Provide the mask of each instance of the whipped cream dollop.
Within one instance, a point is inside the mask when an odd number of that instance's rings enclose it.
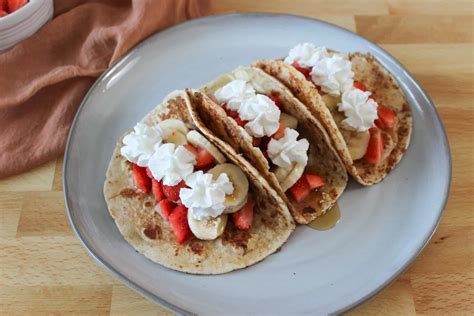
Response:
[[[366,92],[354,88],[347,91],[342,94],[341,103],[338,104],[338,110],[345,113],[346,118],[341,122],[345,127],[349,129],[355,130],[360,132],[365,131],[374,126],[374,121],[378,118],[377,110],[378,104],[373,100],[368,97],[372,94],[366,90]]]
[[[296,162],[306,166],[308,159],[307,151],[309,147],[309,143],[305,138],[297,140],[299,133],[293,129],[287,128],[284,131],[284,136],[278,140],[272,138],[268,144],[268,149],[267,151],[270,158],[275,165],[282,167],[288,167],[294,162]]]
[[[255,95],[255,91],[253,87],[244,80],[233,80],[224,86],[218,89],[214,94],[217,100],[221,103],[227,103],[226,107],[231,110],[238,111],[241,103],[246,99]]]
[[[149,160],[148,166],[151,171],[154,178],[159,181],[162,180],[164,185],[171,186],[177,185],[181,180],[185,180],[193,171],[194,165],[196,162],[195,155],[188,151],[182,146],[175,147],[175,144],[167,143],[159,146]]]
[[[233,185],[226,173],[221,173],[215,181],[212,175],[208,173],[204,174],[203,171],[198,171],[186,177],[186,185],[190,188],[182,188],[180,191],[180,198],[182,202],[187,208],[193,218],[197,220],[202,220],[211,217],[216,217],[220,215],[224,212],[225,207],[224,203],[226,195],[233,193]]]
[[[314,65],[310,74],[314,83],[321,87],[322,91],[334,96],[338,96],[345,91],[349,89],[353,86],[353,78],[354,74],[352,71],[352,65],[350,61],[343,56],[336,53],[335,55],[322,59]]]
[[[289,64],[296,62],[302,67],[312,67],[316,65],[321,59],[328,57],[328,53],[325,47],[317,47],[313,44],[309,43],[301,43],[292,48],[289,52],[288,56],[283,61]]]
[[[271,99],[265,95],[258,94],[243,101],[240,106],[238,112],[241,119],[247,121],[244,127],[249,134],[256,137],[271,136],[278,130],[281,111]]]
[[[158,147],[161,145],[162,141],[163,132],[159,126],[149,126],[140,122],[133,128],[135,129],[123,138],[123,142],[124,146],[121,147],[120,152],[127,160],[142,167],[147,167],[150,158]]]

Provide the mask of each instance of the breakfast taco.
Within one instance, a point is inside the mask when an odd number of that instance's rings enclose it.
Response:
[[[109,165],[104,186],[104,195],[109,211],[122,235],[135,249],[153,261],[171,269],[196,274],[219,274],[246,267],[262,260],[279,249],[285,243],[295,226],[289,210],[282,199],[247,161],[235,154],[231,147],[207,131],[202,132],[190,114],[191,106],[189,98],[185,91],[175,91],[166,97],[164,101],[142,120],[118,142]]]
[[[394,77],[370,54],[355,53],[347,55],[306,43],[295,46],[284,60],[264,60],[256,62],[255,66],[276,78],[288,87],[294,94],[324,126],[330,137],[333,144],[343,161],[348,172],[361,184],[370,185],[380,182],[400,161],[409,144],[412,127],[412,119],[410,109],[405,96]]]
[[[260,173],[285,200],[295,220],[301,224],[306,224],[323,214],[334,204],[347,185],[347,173],[335,150],[331,146],[328,136],[324,129],[303,104],[294,97],[289,90],[279,82],[259,69],[251,67],[240,67],[230,73],[222,75],[200,89],[204,93],[194,92],[194,105],[208,128],[217,136],[230,145],[238,154],[242,154]]]

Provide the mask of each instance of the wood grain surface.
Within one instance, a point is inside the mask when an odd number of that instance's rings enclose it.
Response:
[[[214,0],[214,10],[216,14],[232,12],[276,12],[310,16],[344,27],[380,44],[408,68],[434,101],[447,129],[453,160],[453,178],[450,196],[444,215],[436,233],[423,253],[395,282],[375,297],[348,314],[355,315],[474,315],[474,103],[473,0],[382,0],[378,1],[364,0],[300,0],[296,1],[276,0]],[[63,158],[29,172],[0,181],[0,313],[9,315],[44,314],[140,315],[145,314],[166,315],[170,313],[147,300],[112,277],[91,258],[75,236],[68,222],[64,206],[61,179]]]

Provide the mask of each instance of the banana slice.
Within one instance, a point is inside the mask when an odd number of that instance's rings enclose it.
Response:
[[[220,151],[220,150],[207,140],[205,137],[195,130],[192,130],[188,132],[186,137],[188,142],[192,145],[198,147],[207,151],[214,157],[217,162],[222,164],[226,162],[226,158],[225,157]]]
[[[297,163],[296,162],[288,175],[280,184],[284,192],[288,190],[291,187],[300,179],[303,174],[305,167],[304,165]]]
[[[327,108],[333,113],[338,111],[338,105],[341,101],[340,97],[334,97],[328,94],[322,96],[322,100],[323,100]]]
[[[224,232],[228,219],[228,214],[223,214],[215,218],[210,218],[202,220],[197,220],[192,217],[191,212],[188,212],[188,216],[187,218],[189,226],[192,232],[198,239],[205,240],[213,240],[220,236]]]
[[[188,131],[188,129],[185,124],[181,121],[176,119],[167,119],[161,122],[157,125],[162,129],[164,136],[165,139],[167,135],[167,134],[172,132],[174,131],[178,131],[183,134],[186,135]]]
[[[238,166],[228,163],[223,164],[219,164],[207,172],[213,175],[213,179],[217,179],[220,174],[226,173],[229,179],[232,183],[234,189],[232,194],[226,195],[224,203],[225,207],[225,213],[232,213],[238,210],[246,203],[249,189],[249,183],[247,178]]]
[[[177,130],[176,130],[166,135],[168,136],[164,137],[163,138],[163,142],[166,143],[172,143],[176,145],[177,146],[179,146],[187,143],[186,135]]]
[[[274,172],[275,175],[279,183],[283,182],[285,179],[289,174],[293,168],[293,165],[292,165],[288,167],[278,167]]]
[[[162,138],[164,143],[172,143],[177,146],[182,145],[187,143],[186,136],[188,129],[182,121],[174,119],[168,119],[159,123],[158,126],[161,128],[163,133]]]
[[[341,128],[340,130],[347,145],[351,156],[353,160],[355,160],[363,158],[367,150],[368,145],[370,137],[369,131],[361,132],[351,131]]]
[[[298,124],[298,120],[294,117],[285,113],[281,113],[280,118],[280,120],[286,128],[295,129],[296,129]]]

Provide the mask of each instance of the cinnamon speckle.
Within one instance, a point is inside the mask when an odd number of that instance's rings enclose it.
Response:
[[[149,226],[146,228],[145,228],[143,232],[145,236],[153,240],[162,238],[161,237],[161,233],[162,235],[161,229],[159,226],[153,225],[154,226]]]

